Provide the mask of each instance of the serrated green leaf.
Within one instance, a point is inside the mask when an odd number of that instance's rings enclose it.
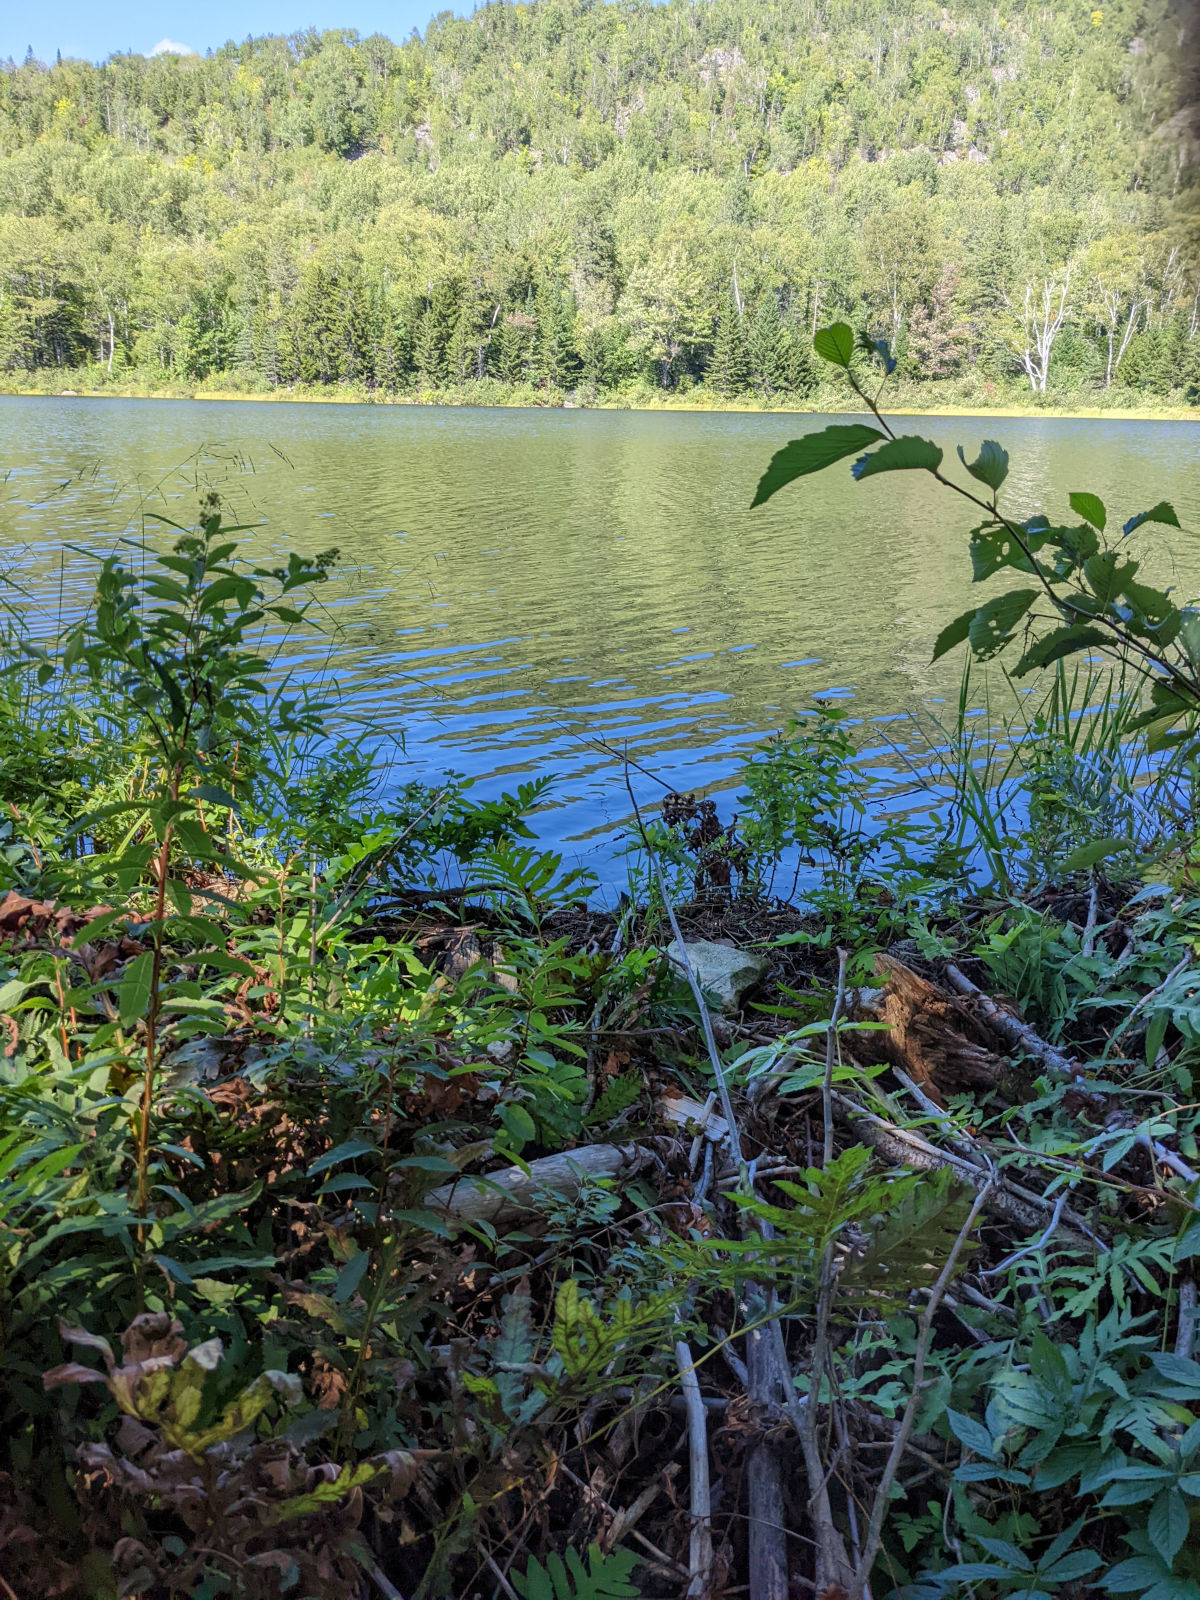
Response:
[[[152,953],[148,952],[133,958],[127,963],[117,990],[117,1006],[122,1026],[128,1028],[147,1015],[150,1002],[154,958]]]
[[[1096,496],[1087,492],[1074,492],[1069,494],[1069,502],[1072,509],[1099,532],[1103,532],[1106,524],[1107,513],[1103,502]]]
[[[1159,1495],[1151,1508],[1146,1526],[1149,1540],[1168,1567],[1172,1565],[1175,1557],[1187,1537],[1189,1525],[1189,1516],[1186,1503],[1177,1489],[1169,1488]]]
[[[970,625],[974,619],[978,608],[973,608],[962,614],[943,629],[936,639],[931,661],[935,662],[950,650],[968,639]]]
[[[877,450],[860,458],[852,467],[852,474],[857,481],[882,472],[901,470],[919,470],[936,471],[942,462],[942,450],[932,442],[919,436],[900,436],[885,443]]]
[[[1109,644],[1109,637],[1089,624],[1074,623],[1058,627],[1034,642],[1022,655],[1013,670],[1013,677],[1022,677],[1079,651],[1101,649]]]
[[[1109,1569],[1103,1580],[1106,1588],[1113,1593],[1128,1593],[1139,1589],[1143,1590],[1155,1583],[1165,1575],[1161,1564],[1149,1557],[1139,1556],[1121,1562]]]
[[[958,456],[971,476],[994,490],[998,490],[1004,482],[1009,470],[1009,455],[996,441],[984,440],[981,445],[979,455],[974,463],[967,462],[962,445],[957,447]]]
[[[986,1460],[991,1461],[995,1459],[996,1448],[991,1436],[986,1427],[975,1419],[948,1408],[946,1414],[947,1422],[955,1437],[969,1449]]]
[[[1088,558],[1084,563],[1083,571],[1087,583],[1102,604],[1109,605],[1123,593],[1126,584],[1131,581],[1138,570],[1140,563],[1133,561],[1122,561],[1113,551],[1105,551]]]
[[[1181,527],[1174,509],[1169,502],[1161,501],[1149,510],[1132,516],[1123,526],[1123,533],[1127,536],[1145,523],[1152,522],[1177,528]]]
[[[830,363],[848,369],[854,352],[855,342],[852,329],[845,322],[838,322],[828,327],[818,330],[813,337],[813,348],[817,354]]]
[[[779,490],[797,478],[817,472],[885,437],[879,430],[860,424],[834,424],[821,431],[790,442],[773,456],[757,487],[751,509],[767,501]]]

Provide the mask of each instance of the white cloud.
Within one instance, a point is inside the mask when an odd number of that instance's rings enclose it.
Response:
[[[149,52],[150,57],[155,57],[166,54],[171,54],[184,56],[196,53],[190,47],[165,37]]]

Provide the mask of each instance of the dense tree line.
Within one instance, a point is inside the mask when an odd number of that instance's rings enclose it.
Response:
[[[0,371],[53,373],[82,365],[127,381],[194,383],[217,376],[246,389],[338,384],[398,394],[497,385],[554,393],[706,388],[721,395],[796,396],[811,390],[810,330],[837,313],[890,337],[905,371],[962,393],[1114,390],[1190,398],[1200,394],[1200,234],[1193,209],[1200,144],[1179,105],[1176,64],[1187,51],[1188,14],[1166,1],[991,5],[975,0],[801,0],[785,7],[760,0],[539,0],[486,6],[467,20],[444,14],[403,44],[341,32],[262,38],[200,56],[10,63],[0,74]]]

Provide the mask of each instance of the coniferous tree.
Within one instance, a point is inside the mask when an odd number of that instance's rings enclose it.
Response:
[[[446,361],[447,378],[451,384],[479,379],[483,372],[486,337],[481,308],[477,295],[465,292],[459,312],[447,346]]]
[[[584,332],[579,342],[579,355],[581,367],[581,374],[584,384],[595,390],[606,386],[608,374],[606,342],[604,334],[600,328],[593,326]]]
[[[412,335],[408,323],[392,305],[386,303],[379,312],[377,340],[373,354],[373,380],[378,387],[389,393],[401,392],[412,378],[413,363]]]
[[[421,385],[426,388],[437,388],[447,379],[447,354],[460,313],[460,294],[458,284],[450,279],[433,285],[416,325],[413,344],[413,364]]]
[[[775,290],[767,288],[759,297],[753,321],[750,326],[747,341],[751,385],[762,395],[769,396],[788,389],[789,342],[786,335]]]
[[[804,396],[813,392],[818,383],[810,330],[802,314],[798,316],[793,306],[784,320],[785,357],[783,391],[791,395]]]
[[[246,377],[255,376],[257,371],[254,331],[256,316],[256,308],[248,296],[243,302],[241,314],[237,318],[233,344],[232,366],[234,371]]]
[[[740,309],[732,291],[717,321],[712,353],[708,363],[706,376],[710,387],[723,395],[732,396],[745,392],[750,378],[750,362]]]
[[[425,305],[418,318],[413,341],[413,365],[418,383],[423,388],[433,388],[439,386],[444,376],[444,351],[438,317],[431,305]]]
[[[561,388],[568,386],[575,367],[574,330],[574,307],[558,282],[548,275],[539,282],[534,307],[537,343],[534,376],[540,387]]]
[[[535,320],[528,311],[513,311],[501,318],[490,343],[488,355],[490,370],[504,383],[518,385],[529,381],[531,360],[534,353]]]

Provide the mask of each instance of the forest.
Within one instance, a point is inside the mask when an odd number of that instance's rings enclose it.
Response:
[[[802,0],[796,4],[540,0],[442,16],[404,42],[332,32],[252,39],[200,56],[9,62],[0,73],[0,381],[11,389],[305,394],[548,403],[824,404],[811,334],[834,317],[886,337],[898,360],[896,397],[912,405],[1192,406],[1200,393],[1200,238],[1195,209],[1198,140],[1179,75],[1193,42],[1191,11],[1164,3],[982,5],[973,0]]]

